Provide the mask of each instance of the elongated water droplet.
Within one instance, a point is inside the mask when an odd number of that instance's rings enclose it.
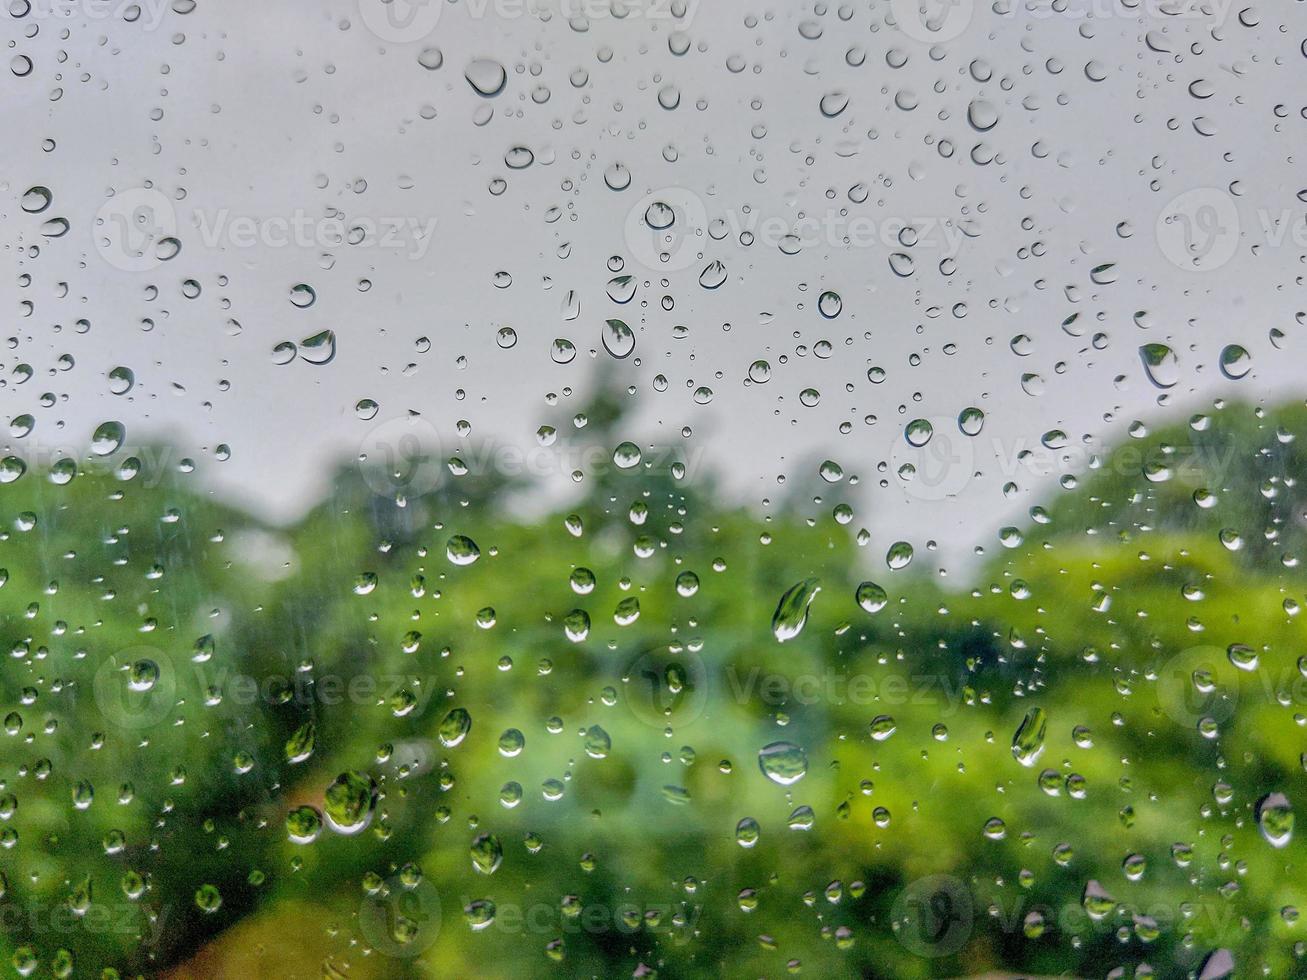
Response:
[[[499,838],[493,834],[482,834],[474,838],[470,847],[470,856],[474,869],[482,874],[489,875],[494,874],[501,865],[503,857],[503,849]]]
[[[613,357],[617,359],[623,359],[629,356],[635,349],[636,341],[634,333],[624,321],[617,319],[607,319],[602,334],[602,340],[605,350]]]
[[[772,631],[779,642],[784,642],[798,636],[806,624],[809,605],[820,590],[819,579],[809,578],[790,587],[782,596],[774,613],[772,621]]]
[[[1011,748],[1013,756],[1024,767],[1032,767],[1044,750],[1047,721],[1046,715],[1042,708],[1034,707],[1028,712],[1014,735]]]
[[[294,764],[304,761],[313,754],[316,738],[316,728],[313,721],[309,720],[297,729],[287,741],[284,747],[284,754],[287,762]]]

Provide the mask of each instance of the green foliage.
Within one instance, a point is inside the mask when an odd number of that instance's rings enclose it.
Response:
[[[938,581],[877,565],[832,518],[792,508],[764,519],[660,475],[609,473],[577,503],[538,519],[515,516],[521,489],[470,476],[400,505],[370,493],[358,472],[343,472],[330,498],[294,528],[272,529],[167,479],[145,484],[89,472],[60,487],[34,472],[3,488],[4,735],[0,737],[0,838],[8,957],[49,972],[67,950],[80,971],[242,975],[321,971],[328,975],[627,976],[646,965],[670,976],[773,976],[800,962],[805,972],[876,977],[950,976],[993,968],[1093,976],[1147,961],[1162,975],[1184,975],[1220,946],[1280,977],[1295,969],[1290,907],[1302,905],[1298,837],[1276,850],[1258,831],[1254,805],[1269,792],[1298,793],[1306,685],[1300,672],[1303,509],[1295,438],[1307,430],[1301,407],[1268,416],[1234,405],[1204,423],[1131,441],[989,563]],[[285,822],[297,807],[323,808],[326,788],[348,771],[377,793],[367,829],[292,843]],[[778,644],[771,619],[785,591],[811,577],[822,586],[797,637]],[[804,749],[807,774],[787,787],[763,777],[758,750],[780,740]],[[1048,717],[1043,751],[1028,769],[1012,757],[1012,736],[1035,705]],[[853,598],[868,577],[887,588],[889,604],[870,615]],[[446,556],[452,535],[474,540],[481,557],[461,565]],[[1092,880],[1114,899],[1098,922],[1082,901]],[[936,900],[942,875],[949,904],[924,925],[913,902]],[[1256,654],[1254,669],[1237,668],[1225,651],[1238,643]],[[496,906],[494,921],[474,931],[464,909]]]

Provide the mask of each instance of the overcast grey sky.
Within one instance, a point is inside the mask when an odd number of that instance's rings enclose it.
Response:
[[[1065,5],[922,0],[849,4],[629,3],[623,18],[595,0],[268,3],[249,0],[151,2],[16,0],[4,20],[11,61],[0,162],[9,274],[0,279],[9,320],[0,381],[6,452],[30,458],[85,449],[103,421],[126,425],[124,450],[164,434],[198,462],[198,478],[273,518],[293,518],[321,494],[326,463],[377,445],[379,428],[414,410],[433,426],[445,455],[460,447],[459,420],[512,466],[511,448],[534,449],[542,423],[561,428],[545,481],[560,495],[573,486],[566,424],[598,373],[635,388],[629,436],[659,461],[669,448],[714,473],[745,503],[794,492],[853,501],[877,561],[892,540],[941,542],[934,564],[951,561],[1057,490],[1049,473],[1075,468],[1134,421],[1178,421],[1220,396],[1270,400],[1301,394],[1304,112],[1301,103],[1307,4],[1074,0]],[[1071,462],[1033,472],[1016,459],[1050,430],[1065,431]],[[618,360],[601,343],[607,318],[630,325],[635,353]],[[1164,392],[1145,376],[1140,345],[1170,346]],[[1247,348],[1252,370],[1236,382],[1218,369],[1227,345]],[[919,451],[907,444],[906,425],[932,419],[936,436]],[[986,414],[980,436],[962,437],[955,420],[969,406]],[[337,354],[328,362],[302,340],[334,330]],[[844,485],[830,488],[815,471],[827,457],[843,467]],[[132,370],[135,387],[116,395],[111,368]],[[550,356],[556,337],[576,345],[570,364]],[[839,315],[822,315],[820,295],[838,293]],[[766,383],[745,383],[755,361],[770,366]],[[315,291],[310,307],[295,305],[298,283]],[[624,299],[617,275],[634,275],[634,298]]]

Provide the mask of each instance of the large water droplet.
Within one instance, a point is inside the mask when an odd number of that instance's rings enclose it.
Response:
[[[503,857],[503,849],[499,838],[493,834],[482,834],[474,838],[470,847],[470,857],[475,870],[486,875],[491,875],[500,867]]]
[[[772,621],[772,631],[779,642],[784,642],[798,636],[806,625],[809,605],[821,589],[817,578],[809,578],[790,587],[782,596],[774,613]]]
[[[1170,347],[1159,343],[1152,343],[1140,346],[1139,353],[1149,380],[1158,388],[1167,389],[1175,386],[1179,380],[1179,370],[1178,359]]]
[[[623,359],[629,356],[635,349],[636,341],[634,333],[624,321],[617,319],[607,319],[602,334],[602,340],[605,350],[614,358]]]
[[[1294,816],[1291,804],[1283,793],[1273,792],[1261,798],[1258,802],[1255,809],[1258,825],[1264,839],[1275,848],[1285,847],[1291,840],[1294,824]]]
[[[874,582],[866,581],[859,585],[856,591],[856,600],[859,606],[868,613],[876,613],[885,607],[888,601],[887,591]]]
[[[299,345],[299,355],[304,361],[317,366],[325,365],[331,362],[336,354],[336,336],[333,330],[326,330],[302,340]]]
[[[92,435],[91,448],[92,453],[98,456],[108,456],[117,451],[122,445],[127,431],[121,422],[107,421],[98,426]]]
[[[1032,768],[1044,750],[1047,721],[1045,712],[1039,706],[1029,710],[1013,737],[1011,749],[1013,757],[1023,766]]]
[[[490,98],[499,95],[506,83],[506,70],[500,62],[487,58],[481,58],[472,61],[465,70],[465,78],[474,91],[482,97]]]
[[[441,722],[437,729],[437,735],[442,745],[448,748],[457,747],[466,737],[472,728],[472,719],[470,714],[465,708],[454,708],[449,711]]]
[[[481,553],[478,545],[468,536],[455,534],[448,539],[446,552],[448,560],[455,565],[466,566],[475,563],[480,557]]]
[[[792,743],[784,741],[776,741],[762,748],[758,755],[760,769],[764,775],[774,783],[784,786],[792,785],[806,775],[808,762],[806,754],[803,749]]]
[[[1220,370],[1225,377],[1231,380],[1239,380],[1246,376],[1252,369],[1252,359],[1250,353],[1243,347],[1239,345],[1228,345],[1222,351],[1220,357]]]
[[[371,821],[377,800],[377,787],[375,781],[366,773],[350,770],[340,774],[327,789],[324,795],[324,814],[329,827],[339,833],[349,835],[357,834],[366,828]]]

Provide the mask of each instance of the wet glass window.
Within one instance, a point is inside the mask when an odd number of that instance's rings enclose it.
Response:
[[[0,974],[19,977],[964,977],[1285,977],[1307,974],[1303,843],[1294,821],[1307,793],[1307,402],[1306,3],[1289,0],[320,0],[5,0],[0,254]]]

